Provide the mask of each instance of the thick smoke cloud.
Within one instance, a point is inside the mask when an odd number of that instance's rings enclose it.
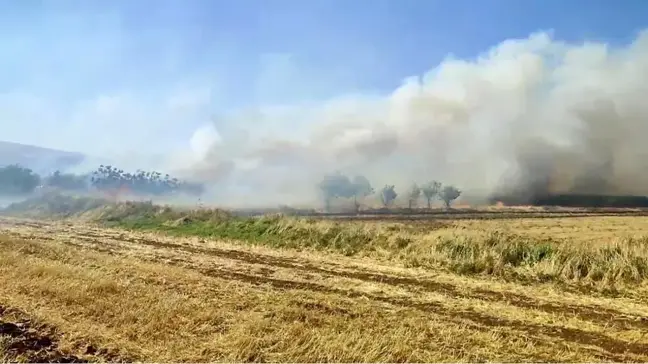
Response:
[[[227,204],[313,203],[317,200],[316,185],[327,172],[340,171],[351,175],[364,174],[376,187],[389,183],[405,188],[413,181],[422,182],[433,179],[457,185],[466,195],[485,198],[497,193],[515,197],[521,202],[537,194],[572,192],[611,194],[648,194],[648,32],[642,32],[631,44],[621,47],[593,42],[572,44],[553,39],[549,33],[535,33],[526,39],[504,41],[471,60],[448,58],[423,76],[410,78],[390,94],[377,96],[350,95],[318,104],[256,110],[218,119],[216,123],[196,132],[193,151],[180,162],[184,175],[214,184],[214,199]],[[289,128],[272,129],[279,121]]]

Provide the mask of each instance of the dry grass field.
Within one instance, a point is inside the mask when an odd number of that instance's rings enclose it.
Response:
[[[486,220],[354,221],[336,221],[281,217],[242,219],[216,217],[214,212],[190,212],[181,216],[153,206],[128,205],[92,212],[96,207],[65,219],[35,220],[4,216],[0,221],[0,361],[166,361],[415,362],[498,361],[648,361],[648,217],[602,216]]]

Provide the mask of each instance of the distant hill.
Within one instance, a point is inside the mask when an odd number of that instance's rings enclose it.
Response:
[[[70,152],[28,145],[17,143],[0,141],[0,166],[11,164],[19,164],[32,169],[38,173],[45,174],[50,173],[57,169],[62,170],[76,166],[83,162],[87,158],[83,153]]]

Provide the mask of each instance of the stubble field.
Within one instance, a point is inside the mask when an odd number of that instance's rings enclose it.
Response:
[[[135,214],[143,208],[135,205],[47,220],[5,217],[0,220],[0,359],[7,361],[148,361],[432,362],[443,361],[648,361],[648,218],[637,216],[595,216],[499,219],[429,219],[413,221],[342,221],[281,217],[233,219],[214,217],[214,213],[192,212],[179,215],[149,205],[147,213]]]

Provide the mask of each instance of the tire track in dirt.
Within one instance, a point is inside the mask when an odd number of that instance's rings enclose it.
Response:
[[[624,313],[612,309],[594,306],[561,304],[546,302],[540,302],[530,297],[512,292],[494,291],[479,289],[471,291],[462,290],[451,284],[400,276],[357,270],[350,270],[346,269],[338,270],[329,269],[296,259],[259,254],[244,251],[213,248],[205,248],[169,243],[157,240],[129,237],[122,233],[116,234],[99,234],[69,230],[77,238],[88,241],[107,238],[112,240],[144,245],[160,249],[178,250],[193,254],[199,254],[237,261],[250,264],[264,265],[305,272],[358,280],[370,283],[377,283],[403,287],[414,287],[421,288],[428,292],[435,292],[454,298],[478,299],[489,302],[503,302],[516,307],[541,311],[546,313],[563,315],[593,322],[604,322],[609,325],[625,329],[632,328],[648,330],[648,318]],[[109,254],[114,254],[112,250],[102,247],[106,241],[100,241],[93,246],[95,250]],[[54,238],[46,236],[33,236],[39,239],[49,240]]]
[[[551,337],[574,343],[599,347],[607,352],[605,356],[606,360],[624,361],[628,360],[627,354],[632,354],[644,356],[648,354],[648,344],[638,343],[631,343],[604,335],[574,328],[547,326],[506,319],[488,315],[467,308],[460,311],[451,309],[439,303],[431,302],[416,302],[406,299],[376,295],[349,290],[338,289],[310,282],[289,281],[275,278],[252,275],[228,270],[212,268],[213,269],[195,269],[205,275],[227,280],[235,280],[254,285],[269,285],[275,289],[293,289],[304,290],[353,298],[359,298],[417,310],[426,313],[430,313],[441,316],[459,324],[466,324],[460,320],[465,320],[488,327],[504,328],[533,336],[537,338],[544,336]]]
[[[563,305],[546,302],[539,302],[530,297],[510,292],[498,292],[481,289],[470,291],[461,290],[451,284],[400,276],[356,270],[333,270],[295,259],[285,258],[242,251],[213,248],[209,249],[182,245],[147,239],[123,237],[119,240],[165,249],[179,250],[189,253],[198,254],[239,261],[244,263],[273,266],[293,270],[358,280],[365,282],[386,284],[394,286],[421,288],[428,292],[436,292],[454,298],[478,299],[489,302],[505,302],[510,305],[520,308],[536,310],[552,314],[558,314],[590,321],[601,322],[623,328],[634,328],[648,330],[648,317],[633,316],[607,308],[581,305]],[[80,237],[107,238],[107,237],[95,234],[76,234]]]
[[[165,264],[175,265],[194,270],[206,276],[212,277],[229,281],[237,281],[257,286],[268,286],[278,290],[301,290],[333,295],[355,299],[360,299],[387,304],[397,307],[413,309],[421,312],[442,316],[445,320],[477,330],[492,328],[508,329],[509,333],[521,334],[534,340],[543,341],[543,336],[583,345],[593,346],[603,349],[606,353],[594,352],[601,360],[616,361],[636,360],[627,355],[648,355],[648,345],[639,343],[630,343],[603,335],[573,328],[547,326],[500,318],[477,312],[471,309],[455,310],[434,302],[414,302],[408,299],[376,295],[350,290],[339,289],[310,282],[293,281],[263,276],[253,275],[221,268],[212,268],[208,269],[195,267],[180,263],[188,263],[178,259]],[[79,248],[84,248],[70,241],[66,244]],[[38,255],[38,251],[24,252]],[[157,262],[154,258],[150,262]],[[347,316],[353,318],[352,314]]]

